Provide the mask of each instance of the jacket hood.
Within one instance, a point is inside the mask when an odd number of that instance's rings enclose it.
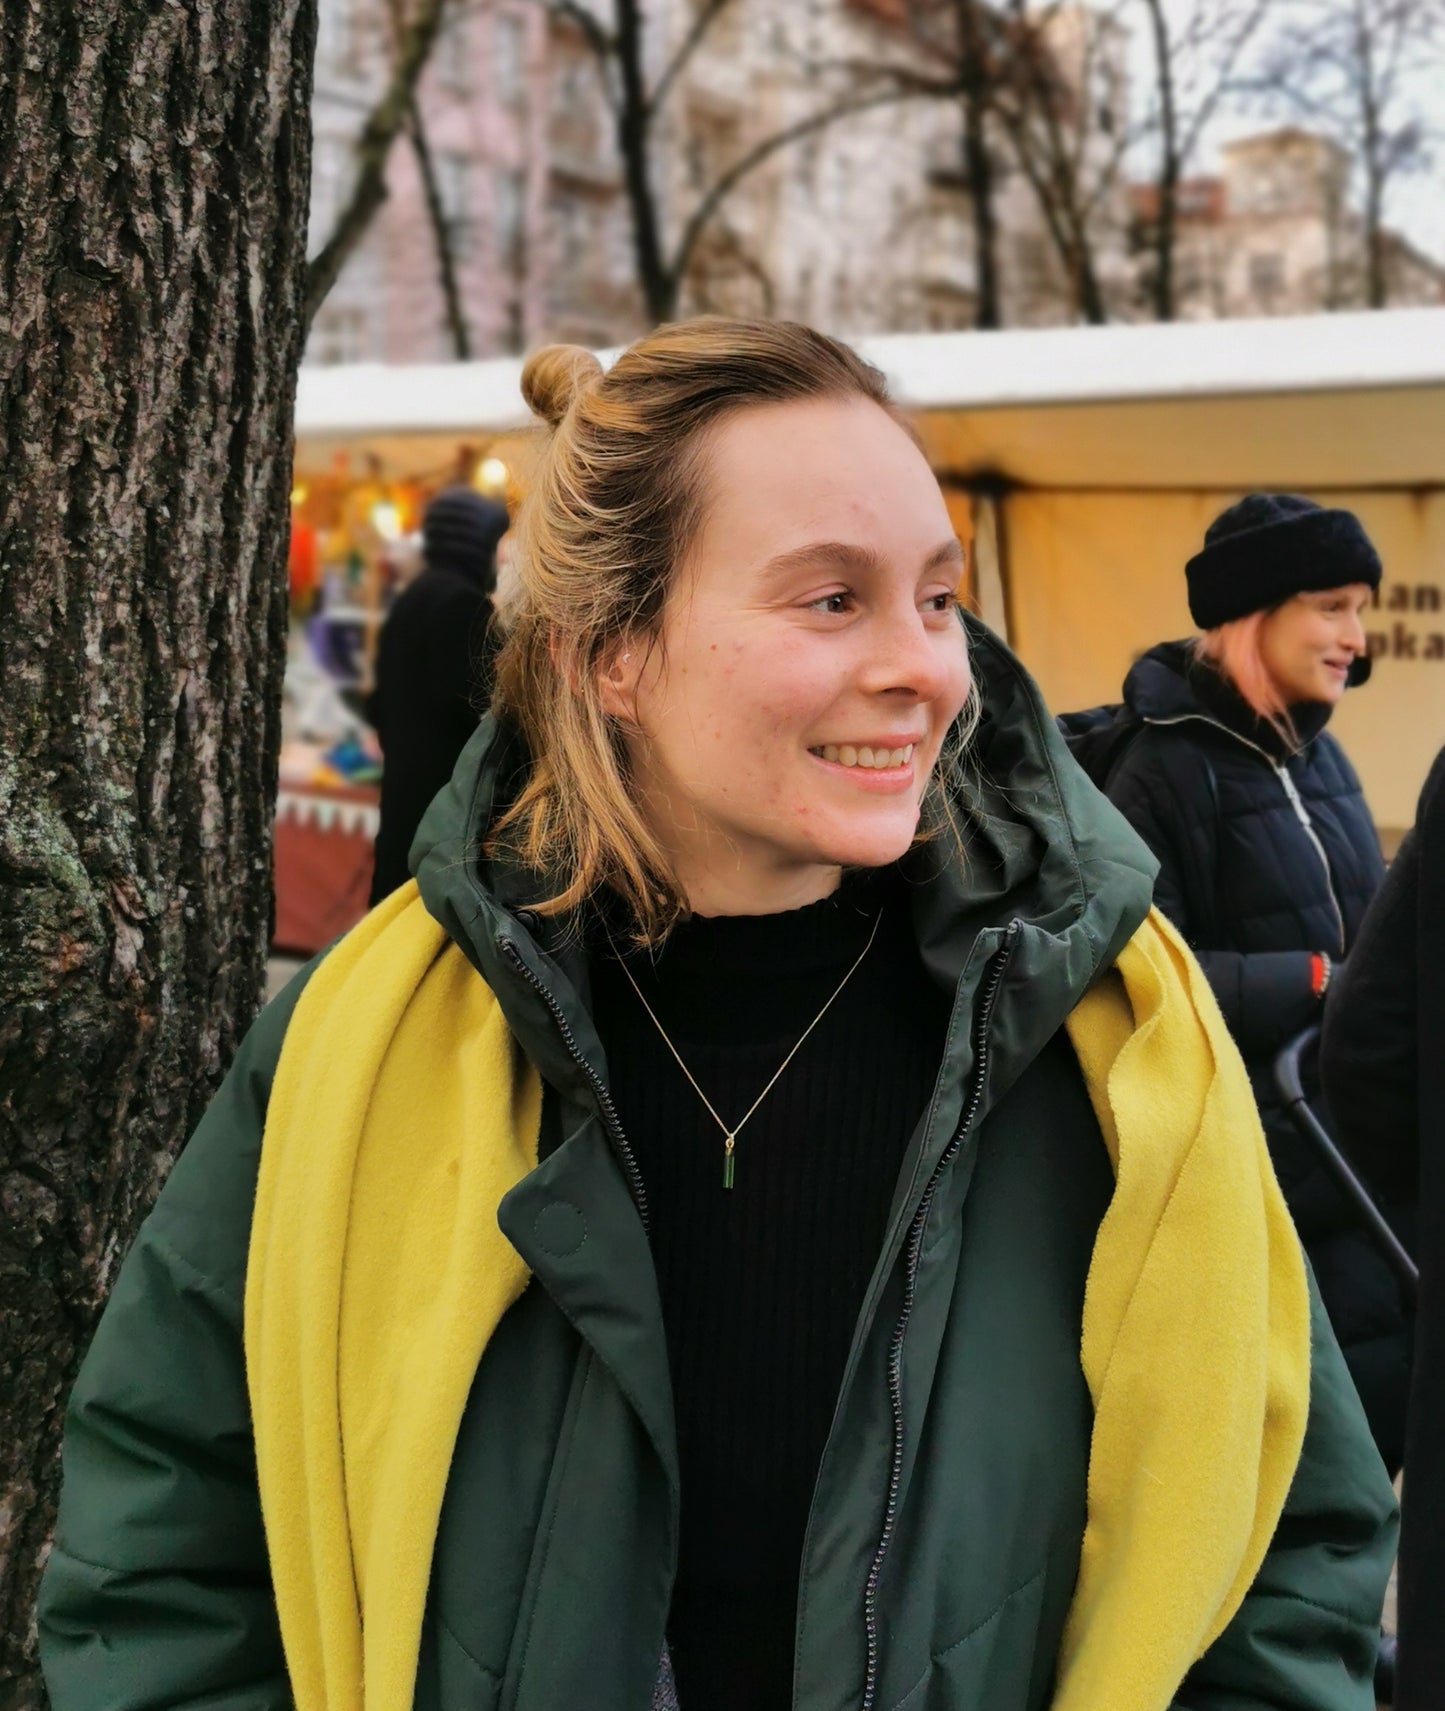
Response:
[[[1142,720],[1157,721],[1207,714],[1199,700],[1192,674],[1193,654],[1192,644],[1185,639],[1160,643],[1139,657],[1126,675],[1123,686],[1123,700]]]
[[[1156,863],[1140,839],[1071,758],[1030,676],[1007,648],[978,621],[965,619],[984,712],[952,797],[963,849],[946,829],[915,847],[903,861],[913,885],[915,924],[922,959],[934,978],[963,996],[1009,937],[1008,977],[994,1003],[991,1085],[998,1093],[1049,1039],[1101,970],[1109,967],[1149,910]],[[582,1053],[601,1074],[602,1054],[587,1012],[585,959],[567,922],[541,920],[527,906],[544,894],[538,875],[484,851],[489,829],[521,785],[528,757],[514,728],[489,716],[463,751],[451,781],[424,817],[410,855],[425,904],[494,989],[523,1048],[546,1077],[568,1091],[585,1092],[574,1053],[560,1036],[559,1010]]]

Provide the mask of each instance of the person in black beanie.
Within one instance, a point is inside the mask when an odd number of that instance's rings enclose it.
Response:
[[[1142,726],[1107,781],[1107,793],[1143,836],[1161,863],[1154,900],[1182,931],[1202,964],[1251,1073],[1278,1174],[1384,1459],[1393,1474],[1401,1465],[1410,1350],[1409,1312],[1393,1274],[1295,1130],[1274,1085],[1273,1063],[1285,1043],[1322,1018],[1324,998],[1384,875],[1381,850],[1357,775],[1326,724],[1347,687],[1364,681],[1370,671],[1361,616],[1382,576],[1381,560],[1356,516],[1297,495],[1254,493],[1219,514],[1186,568],[1190,611],[1202,635],[1158,645],[1137,660],[1124,683],[1125,703]]]
[[[379,636],[375,687],[365,710],[379,737],[383,755],[380,814],[370,900],[373,906],[407,880],[409,847],[432,797],[448,782],[462,748],[475,729],[485,701],[498,544],[509,525],[506,507],[461,486],[439,492],[427,506],[422,522],[423,569],[395,600]]]

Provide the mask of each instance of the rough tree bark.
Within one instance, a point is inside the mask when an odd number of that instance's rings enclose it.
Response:
[[[0,0],[0,585],[0,1705],[11,1711],[43,1704],[33,1650],[33,1597],[53,1515],[62,1404],[121,1255],[255,1009],[262,983],[271,909],[270,830],[278,750],[294,380],[300,351],[314,0],[176,0],[162,7],[115,0]]]

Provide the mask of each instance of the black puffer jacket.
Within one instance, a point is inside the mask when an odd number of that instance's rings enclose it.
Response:
[[[1251,1073],[1279,1176],[1384,1457],[1393,1470],[1400,1465],[1409,1361],[1408,1314],[1393,1275],[1290,1122],[1273,1084],[1272,1066],[1282,1044],[1321,1018],[1311,979],[1311,952],[1345,957],[1385,870],[1358,777],[1337,742],[1323,730],[1329,709],[1312,703],[1292,710],[1304,744],[1294,753],[1213,668],[1194,661],[1189,643],[1173,641],[1154,648],[1134,665],[1124,685],[1125,702],[1145,723],[1109,778],[1108,793],[1146,840],[1161,864],[1154,901],[1179,927],[1200,959]]]
[[[1345,1147],[1376,1189],[1416,1200],[1420,1294],[1405,1460],[1405,1484],[1409,1494],[1401,1543],[1399,1605],[1400,1662],[1394,1704],[1398,1711],[1438,1711],[1445,1666],[1445,1442],[1445,756],[1442,751],[1424,785],[1414,830],[1406,837],[1367,919],[1345,975],[1330,988],[1321,1069]]]

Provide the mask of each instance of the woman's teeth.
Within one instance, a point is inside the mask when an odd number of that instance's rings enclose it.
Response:
[[[872,769],[882,769],[906,765],[912,758],[914,744],[892,749],[830,744],[812,752],[818,753],[825,761],[850,767],[857,766]]]

